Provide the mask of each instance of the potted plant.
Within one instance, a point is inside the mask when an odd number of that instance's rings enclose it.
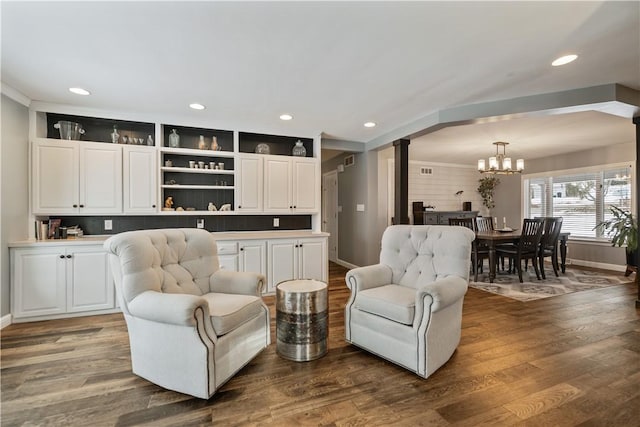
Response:
[[[495,203],[493,199],[495,187],[501,182],[496,176],[486,176],[478,180],[480,185],[477,189],[481,196],[483,201],[483,205],[490,209],[495,208]]]
[[[611,206],[610,209],[613,216],[611,219],[601,222],[594,228],[598,228],[603,232],[611,237],[612,246],[616,246],[620,247],[625,246],[627,262],[627,270],[624,276],[628,276],[634,269],[630,267],[637,268],[635,254],[638,248],[638,223],[631,213],[615,206]]]

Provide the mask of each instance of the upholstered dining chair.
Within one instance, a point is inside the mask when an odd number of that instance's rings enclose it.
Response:
[[[563,217],[546,217],[544,220],[543,232],[541,238],[538,254],[539,262],[542,278],[546,279],[544,267],[544,257],[551,257],[552,266],[555,276],[559,276],[558,270],[559,270],[557,255],[558,241],[563,221]]]
[[[531,259],[536,273],[536,277],[540,280],[540,273],[538,265],[538,253],[540,241],[542,235],[544,220],[540,218],[531,219],[525,218],[523,222],[521,235],[517,243],[505,244],[496,247],[496,254],[499,256],[506,256],[515,261],[515,266],[518,272],[519,280],[523,284],[522,267],[522,260],[526,260]]]
[[[378,264],[352,269],[346,274],[346,283],[352,293],[345,308],[345,335],[346,341],[403,367],[424,378],[430,376],[452,356],[460,341],[463,299],[468,286],[471,244],[475,237],[472,230],[462,227],[452,227],[440,225],[396,225],[387,227],[382,237],[382,247]]]
[[[133,373],[165,388],[205,399],[209,398],[227,381],[270,343],[269,312],[261,297],[261,290],[265,281],[264,276],[252,273],[239,273],[219,269],[216,242],[209,232],[199,229],[162,229],[125,232],[111,237],[103,244],[109,255],[118,298],[128,329]]]

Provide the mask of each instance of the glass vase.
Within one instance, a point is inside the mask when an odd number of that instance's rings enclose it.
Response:
[[[306,149],[304,146],[302,141],[298,140],[295,144],[292,150],[292,155],[294,156],[301,157],[305,157],[306,155]]]

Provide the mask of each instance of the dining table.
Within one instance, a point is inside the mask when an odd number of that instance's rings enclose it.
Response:
[[[480,231],[476,232],[476,243],[486,245],[488,249],[489,261],[489,279],[490,283],[493,283],[496,276],[496,246],[505,243],[517,243],[519,240],[522,232],[518,230],[491,230],[489,231]],[[570,232],[561,232],[558,239],[560,247],[559,253],[560,257],[560,265],[562,273],[565,273],[566,269],[566,263],[567,243]]]

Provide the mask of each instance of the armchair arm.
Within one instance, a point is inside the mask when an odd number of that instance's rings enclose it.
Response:
[[[262,289],[266,280],[264,276],[256,273],[244,272],[238,272],[219,269],[210,277],[210,291],[214,292],[234,294],[244,294],[257,296],[261,296]]]
[[[182,326],[192,326],[196,325],[196,318],[195,313],[197,309],[202,309],[206,319],[209,315],[208,305],[205,299],[198,296],[187,294],[171,294],[152,291],[145,291],[137,296],[128,303],[128,309],[132,316],[141,318],[152,321]]]
[[[418,327],[423,320],[425,313],[425,300],[429,299],[433,301],[431,308],[431,312],[436,312],[445,308],[456,302],[464,296],[468,288],[468,284],[466,280],[457,276],[449,276],[418,288],[416,294],[414,327]]]
[[[368,266],[360,267],[350,270],[346,275],[346,284],[354,295],[358,291],[390,284],[392,279],[392,272],[391,268],[383,264],[377,264]]]

